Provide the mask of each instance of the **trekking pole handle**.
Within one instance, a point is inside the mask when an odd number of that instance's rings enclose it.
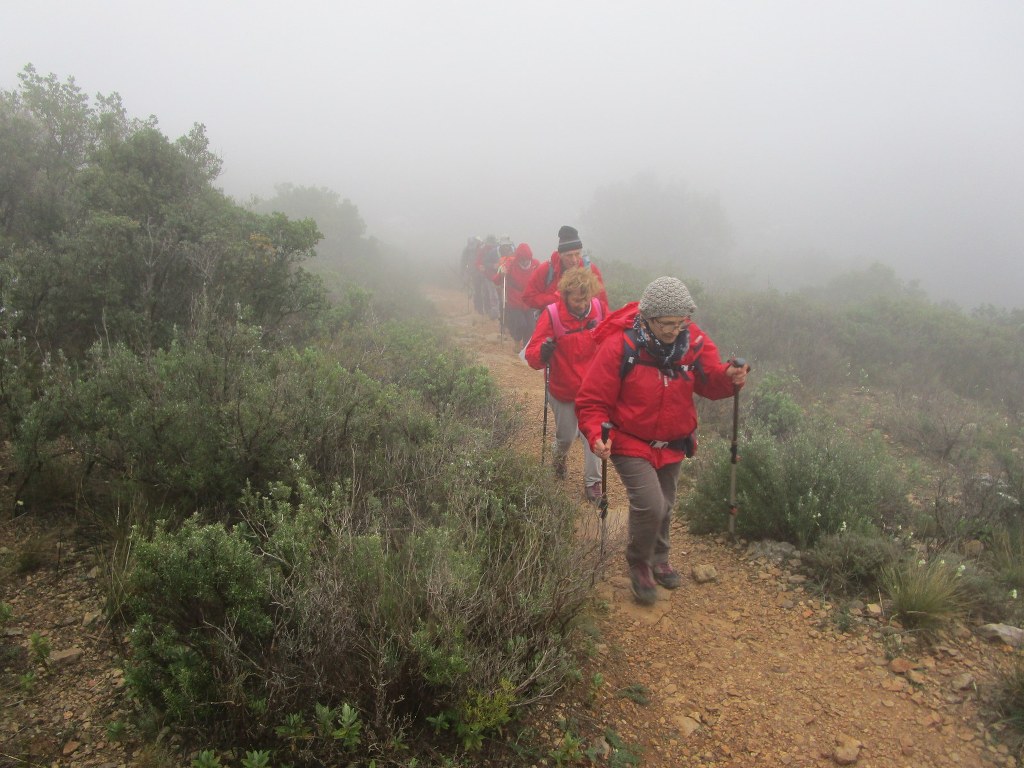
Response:
[[[609,438],[610,432],[614,425],[609,422],[603,422],[601,426],[601,438],[602,442],[607,443]]]
[[[749,373],[752,369],[747,363],[745,359],[741,357],[736,357],[734,358],[730,358],[727,362],[728,365],[739,368],[746,368]]]

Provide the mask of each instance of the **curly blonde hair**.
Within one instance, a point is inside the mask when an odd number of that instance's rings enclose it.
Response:
[[[558,283],[558,291],[563,296],[580,290],[586,300],[593,299],[601,290],[602,286],[596,275],[587,267],[575,267],[568,270],[563,274]]]

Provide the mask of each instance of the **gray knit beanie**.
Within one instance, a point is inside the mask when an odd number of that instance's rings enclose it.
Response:
[[[646,319],[674,316],[682,317],[692,315],[697,308],[686,286],[679,280],[673,277],[663,276],[652,281],[645,289],[639,303],[639,312]]]

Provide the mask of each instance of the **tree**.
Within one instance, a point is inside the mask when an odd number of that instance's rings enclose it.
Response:
[[[259,216],[244,210],[211,185],[221,171],[221,161],[210,149],[204,126],[196,123],[188,134],[172,142],[157,127],[155,118],[143,121],[129,119],[118,95],[88,100],[69,77],[63,84],[53,75],[41,77],[29,65],[21,75],[21,88],[0,97],[0,211],[4,301],[11,307],[10,331],[31,339],[42,353],[60,348],[71,357],[79,356],[97,339],[125,342],[134,350],[151,350],[168,344],[178,329],[190,329],[197,323],[247,320],[273,335],[305,325],[298,316],[321,311],[325,304],[323,287],[299,265],[312,256],[320,234],[312,220],[293,222],[283,215]]]
[[[323,240],[317,250],[321,260],[328,263],[344,264],[371,254],[373,248],[365,238],[366,226],[355,205],[332,190],[322,187],[295,186],[289,183],[283,183],[275,186],[275,196],[267,200],[256,199],[249,205],[253,210],[264,213],[281,212],[292,218],[308,218],[314,220],[318,229],[323,233]]]

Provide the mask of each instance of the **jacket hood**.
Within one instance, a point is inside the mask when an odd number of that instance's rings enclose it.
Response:
[[[529,245],[525,243],[520,243],[515,250],[515,258],[522,260],[530,260],[534,257],[532,251]]]
[[[638,312],[638,302],[630,302],[608,315],[593,331],[594,337],[598,344],[604,341],[608,336],[619,333],[631,327]]]

